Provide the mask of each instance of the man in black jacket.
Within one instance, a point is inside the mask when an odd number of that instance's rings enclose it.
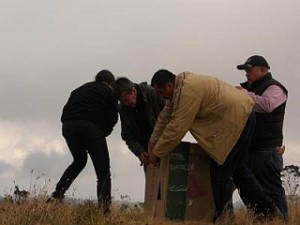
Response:
[[[252,141],[249,152],[250,152],[249,167],[254,173],[257,179],[268,194],[272,197],[273,201],[280,211],[284,219],[288,220],[288,208],[284,189],[282,185],[281,176],[281,172],[283,168],[282,148],[283,138],[283,124],[288,91],[281,83],[274,79],[269,71],[270,67],[264,57],[258,55],[250,56],[245,63],[237,66],[237,69],[245,71],[247,79],[247,81],[236,87],[249,95],[255,102],[254,109],[256,116],[256,125]]]
[[[115,95],[120,102],[119,112],[121,121],[121,134],[122,138],[126,143],[128,147],[132,152],[133,154],[137,156],[143,165],[147,165],[149,162],[149,158],[147,150],[148,146],[148,142],[151,135],[156,122],[158,116],[160,112],[164,106],[164,102],[163,98],[158,95],[152,87],[144,82],[139,84],[134,83],[124,76],[116,80],[114,90]]]
[[[62,200],[65,193],[76,178],[86,165],[87,161],[87,152],[90,156],[94,166],[97,178],[97,194],[99,206],[105,214],[109,213],[111,201],[111,190],[110,161],[106,138],[112,131],[114,126],[118,120],[117,102],[113,95],[112,88],[115,81],[114,75],[109,70],[102,70],[95,76],[95,81],[87,83],[73,90],[66,104],[63,109],[61,120],[63,125],[62,132],[73,158],[72,164],[66,169],[58,183],[55,190],[52,194],[52,198]]]

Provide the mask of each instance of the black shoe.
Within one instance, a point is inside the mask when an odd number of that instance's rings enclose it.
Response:
[[[46,202],[49,203],[62,203],[64,198],[64,195],[58,194],[56,193],[58,192],[53,192],[51,196],[48,198]]]

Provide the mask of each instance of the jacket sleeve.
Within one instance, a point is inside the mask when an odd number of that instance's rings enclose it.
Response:
[[[170,116],[168,124],[164,123],[164,127],[163,131],[159,130],[161,132],[162,132],[155,146],[154,145],[153,153],[160,158],[163,157],[172,151],[179,143],[191,127],[194,120],[200,109],[201,105],[201,97],[197,96],[195,91],[190,88],[191,87],[181,86],[183,88],[174,95],[173,106],[173,112]]]
[[[132,124],[130,124],[129,120],[128,120],[122,111],[120,111],[121,127],[121,136],[122,138],[125,142],[131,152],[138,157],[139,157],[142,152],[146,151],[146,150],[140,143],[135,134],[134,128]]]
[[[151,141],[156,142],[160,137],[169,121],[170,121],[172,112],[173,112],[173,102],[169,101],[166,101],[166,103],[163,108],[158,117],[154,128],[150,138]]]
[[[114,97],[112,93],[109,93],[106,106],[105,113],[105,127],[104,132],[105,136],[108,136],[112,132],[113,128],[116,124],[118,120],[118,106],[117,101]]]

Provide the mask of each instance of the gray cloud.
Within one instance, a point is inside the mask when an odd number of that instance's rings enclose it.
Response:
[[[6,172],[11,170],[12,166],[11,165],[4,162],[0,160],[0,175],[4,175]]]
[[[289,89],[289,96],[284,129],[286,145],[292,150],[286,153],[287,162],[300,163],[293,157],[299,145],[300,121],[298,117],[300,92],[297,86],[299,82],[298,70],[300,46],[298,42],[300,38],[299,26],[300,16],[299,11],[300,3],[294,0],[282,1],[267,0],[263,2],[256,0],[247,3],[234,0],[224,2],[214,1],[179,1],[159,2],[135,0],[123,2],[117,1],[92,1],[87,2],[56,1],[46,2],[38,1],[22,2],[2,0],[0,10],[0,66],[1,70],[0,97],[1,110],[0,121],[22,127],[17,140],[12,130],[4,146],[0,145],[0,152],[11,152],[24,152],[25,157],[18,167],[14,164],[0,163],[1,191],[9,188],[1,183],[10,184],[15,177],[27,188],[32,168],[37,177],[43,173],[52,180],[51,189],[71,159],[66,146],[62,147],[66,154],[57,153],[54,148],[54,140],[62,141],[60,126],[60,117],[62,108],[72,90],[83,83],[90,81],[101,68],[109,69],[118,76],[127,76],[137,82],[150,80],[153,73],[160,68],[167,68],[177,73],[187,70],[198,73],[214,75],[234,85],[246,80],[243,73],[235,69],[236,65],[244,61],[252,54],[263,54],[269,61],[273,75]],[[120,139],[119,124],[109,139],[114,188],[117,196],[119,190],[142,200],[144,176],[136,158],[132,155]],[[95,176],[90,161],[86,168],[74,184],[82,195],[93,195],[94,191],[86,188],[95,186]],[[133,180],[136,184],[138,191],[131,188]],[[7,125],[0,128],[1,133],[5,134],[4,129],[8,129]],[[41,139],[43,144],[36,144]],[[35,125],[40,122],[41,126]]]
[[[65,163],[71,162],[69,155],[65,154],[66,155],[56,154],[54,153],[50,155],[44,153],[40,150],[27,156],[27,158],[23,161],[22,172],[21,170],[19,176],[28,176],[29,172],[33,170],[35,174],[39,174],[39,175],[43,174],[48,177],[53,177],[62,172],[65,168],[67,164]]]

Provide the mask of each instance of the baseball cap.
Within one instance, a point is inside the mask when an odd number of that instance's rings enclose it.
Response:
[[[237,69],[240,70],[250,69],[251,68],[255,66],[264,67],[268,69],[270,69],[270,67],[268,63],[267,62],[264,57],[258,55],[254,55],[250,57],[249,57],[244,64],[238,65],[237,64]]]

